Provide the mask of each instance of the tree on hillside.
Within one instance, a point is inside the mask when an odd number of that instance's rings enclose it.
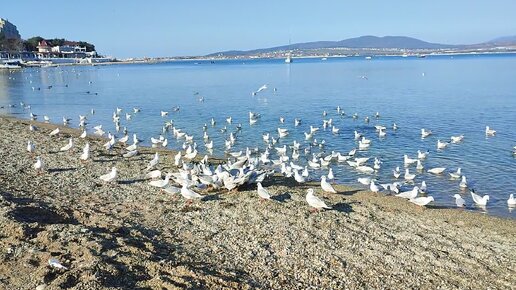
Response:
[[[37,47],[40,41],[44,40],[45,39],[39,36],[37,36],[28,39],[24,41],[24,46],[27,51],[37,51]]]
[[[87,42],[81,41],[77,43],[80,45],[78,46],[82,46],[86,47],[86,51],[89,52],[95,51],[95,47],[94,45]]]

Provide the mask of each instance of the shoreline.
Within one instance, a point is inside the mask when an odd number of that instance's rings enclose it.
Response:
[[[70,135],[77,137],[81,133],[78,129],[16,118],[11,116],[0,116],[0,229],[0,245],[4,250],[0,256],[0,287],[32,289],[44,284],[52,288],[101,289],[147,287],[152,289],[167,288],[295,289],[312,287],[330,289],[355,288],[486,288],[509,289],[515,284],[516,221],[475,212],[434,207],[420,208],[407,201],[341,185],[336,186],[338,194],[322,193],[318,182],[298,185],[291,179],[276,177],[264,180],[264,185],[275,198],[270,202],[259,202],[254,186],[236,192],[218,191],[206,192],[203,200],[187,206],[182,198],[161,192],[142,179],[143,170],[157,148],[138,146],[139,155],[129,159],[122,158],[119,145],[109,154],[102,148],[103,138],[88,134],[93,160],[82,165],[78,159],[85,141],[77,138],[73,153],[55,152],[65,144]],[[309,186],[334,209],[311,214],[303,198]],[[37,175],[32,167],[35,158],[26,152],[26,142],[30,139],[36,143],[36,155],[41,155],[49,169],[48,173]],[[120,169],[118,184],[103,185],[98,178],[115,165]],[[178,171],[171,165],[175,151],[168,149],[162,154],[158,168],[164,171]],[[48,267],[47,259],[54,256],[69,269],[61,270]],[[49,137],[47,133],[59,126],[63,132],[56,137]],[[34,123],[40,129],[32,133],[28,130],[28,123]]]
[[[3,68],[6,70],[14,70],[26,68],[48,68],[66,66],[100,66],[117,65],[140,64],[150,64],[148,65],[172,62],[179,62],[183,61],[187,62],[206,61],[230,61],[269,60],[282,60],[285,58],[280,56],[268,57],[253,56],[225,57],[212,57],[200,56],[198,57],[170,57],[129,60],[122,60],[109,62],[93,63],[71,63],[53,64],[47,67],[39,65],[33,65],[17,68]],[[356,58],[363,58],[367,56],[378,57],[404,57],[404,54],[361,54],[339,55],[330,55],[322,54],[320,55],[292,56],[293,59],[316,59],[325,58],[329,59]],[[498,52],[482,51],[480,52],[439,52],[421,53],[427,57],[442,56],[471,56],[476,55],[480,56],[485,55],[508,55],[512,56],[516,55],[516,51],[500,51]],[[418,58],[418,54],[409,54],[406,58]]]

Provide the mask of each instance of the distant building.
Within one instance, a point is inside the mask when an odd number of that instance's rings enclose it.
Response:
[[[17,27],[8,21],[4,19],[0,18],[0,34],[4,36],[7,39],[21,39],[21,37],[17,29]]]
[[[38,52],[43,53],[48,53],[52,52],[52,47],[44,40],[43,40],[39,42],[37,47],[38,51]]]
[[[58,46],[50,46],[46,40],[41,40],[36,48],[38,49],[37,56],[39,58],[77,58],[96,57],[97,55],[95,51],[87,52],[87,48],[78,44],[80,43],[68,41],[62,45]]]

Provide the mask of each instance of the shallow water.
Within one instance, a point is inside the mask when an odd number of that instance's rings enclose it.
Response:
[[[358,145],[354,139],[353,131],[357,130],[372,140],[371,149],[357,153],[361,156],[378,157],[384,162],[376,177],[381,183],[394,181],[391,170],[398,165],[403,169],[403,153],[416,159],[418,150],[430,150],[430,155],[424,163],[425,168],[444,167],[451,172],[461,167],[470,184],[478,193],[491,195],[486,213],[513,218],[515,213],[509,211],[506,201],[510,192],[515,194],[516,160],[511,151],[516,144],[516,55],[471,55],[467,56],[430,56],[424,59],[393,57],[380,57],[369,60],[359,57],[352,57],[322,61],[318,59],[297,59],[290,66],[279,60],[175,62],[149,65],[134,65],[67,67],[28,69],[12,73],[0,72],[0,106],[6,106],[0,113],[29,119],[29,110],[20,108],[21,101],[31,105],[32,112],[40,116],[48,115],[54,123],[60,123],[63,115],[73,119],[71,126],[77,127],[79,114],[88,114],[95,107],[96,114],[88,117],[90,127],[102,123],[106,131],[115,131],[111,116],[116,107],[123,108],[122,124],[149,144],[151,136],[158,137],[164,120],[173,120],[176,126],[193,135],[203,154],[202,125],[208,124],[208,133],[215,143],[214,155],[222,156],[224,141],[239,122],[243,126],[233,151],[238,151],[250,146],[264,148],[262,133],[271,132],[276,137],[278,127],[290,129],[290,134],[276,145],[290,144],[296,140],[307,146],[303,133],[313,125],[321,128],[314,138],[326,142],[325,151],[329,154],[333,150],[345,153]],[[460,192],[457,180],[450,180],[448,175],[436,176],[426,173],[419,173],[416,178],[417,185],[424,179],[428,186],[428,194],[434,196],[436,206],[454,206],[453,194],[458,193],[465,198],[470,210],[481,210],[474,207],[469,192]],[[362,176],[346,164],[333,163],[332,167],[338,182],[358,186],[356,179]],[[446,150],[438,151],[436,145],[438,139],[449,141],[450,136],[465,134],[465,140],[460,144],[451,144]],[[340,134],[334,136],[329,129],[322,129],[322,119],[333,118],[334,125],[340,129]],[[252,127],[248,120],[248,111],[258,112],[263,117]],[[377,123],[388,127],[387,136],[380,139],[374,130]],[[484,132],[486,124],[498,131],[496,136],[487,138]],[[420,128],[432,130],[434,134],[421,140]],[[182,144],[169,137],[169,148],[179,148]],[[254,96],[250,93],[263,85],[270,87]],[[335,107],[341,105],[347,116],[338,116]],[[312,171],[312,177],[317,178],[328,170]],[[160,118],[160,110],[170,111],[168,118]],[[302,118],[302,125],[294,128],[294,118]],[[125,121],[125,111],[134,115],[131,121]],[[132,113],[132,107],[141,107],[142,111],[136,115]],[[233,116],[233,125],[225,122],[227,116]],[[214,129],[209,124],[212,116],[217,122]],[[400,127],[396,132],[391,129],[393,121]],[[286,118],[285,124],[278,123],[280,115]],[[227,133],[219,133],[223,125],[228,127]],[[355,112],[360,116],[356,121],[350,118]],[[180,106],[180,111],[172,112],[173,106]],[[363,121],[369,115],[371,119],[369,125]],[[382,115],[379,119],[373,117],[377,111]],[[306,164],[304,156],[297,164]],[[200,96],[204,96],[205,102],[197,101]],[[16,108],[9,108],[8,104],[16,104]],[[319,148],[313,148],[312,152],[319,153]],[[411,173],[416,172],[415,166],[411,166]],[[322,116],[323,111],[328,111],[327,117]]]

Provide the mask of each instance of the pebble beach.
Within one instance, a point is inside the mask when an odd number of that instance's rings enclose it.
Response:
[[[48,135],[57,125],[0,116],[0,242],[0,289],[365,289],[512,289],[516,283],[516,221],[458,209],[432,206],[420,207],[402,199],[335,184],[338,193],[323,193],[318,182],[297,185],[293,179],[276,176],[266,179],[263,184],[273,197],[272,201],[260,201],[255,187],[241,188],[235,192],[206,190],[202,199],[188,205],[179,194],[169,194],[149,185],[144,178],[145,168],[157,149],[140,147],[138,156],[122,158],[123,150],[118,144],[110,153],[101,146],[106,140],[95,137],[79,138],[81,131],[61,126],[61,133],[53,137]],[[309,187],[333,209],[312,213],[304,198]],[[158,168],[163,172],[176,172],[173,162],[175,151],[160,151],[161,159]],[[98,179],[114,166],[118,167],[119,175],[115,184],[105,184]],[[82,164],[78,158],[86,141],[91,145],[92,159]],[[40,156],[46,164],[46,172],[39,174],[34,169],[35,156]],[[71,136],[77,144],[70,152],[58,152]],[[36,152],[33,156],[25,150],[28,139],[35,143]],[[56,258],[65,268],[50,267],[47,261]],[[34,124],[39,130],[29,132],[29,124]]]

